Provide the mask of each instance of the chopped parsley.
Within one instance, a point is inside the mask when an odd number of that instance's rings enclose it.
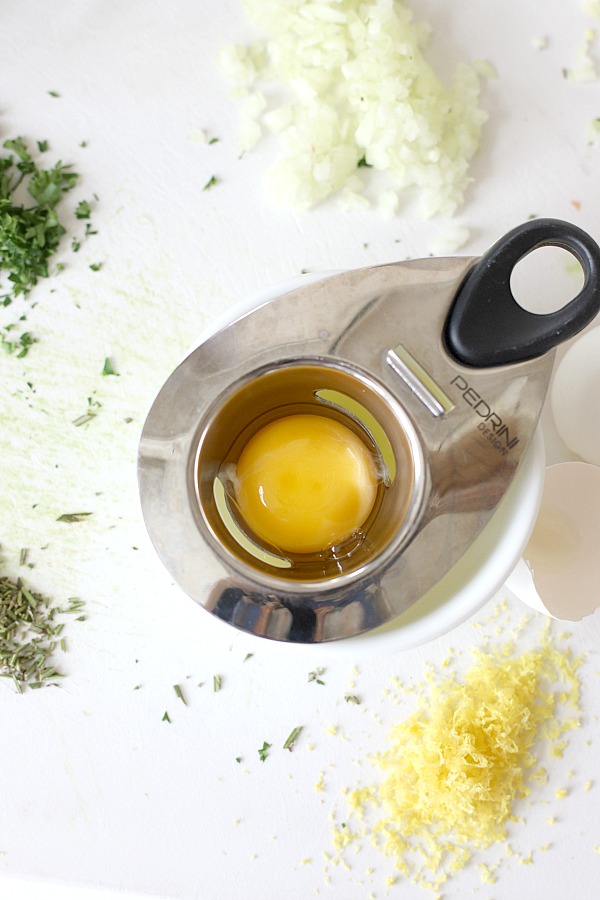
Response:
[[[5,140],[2,146],[8,153],[0,158],[0,306],[8,307],[19,296],[26,297],[39,280],[50,276],[50,261],[57,251],[66,229],[58,215],[58,207],[64,196],[76,186],[79,176],[71,167],[59,161],[52,167],[41,165],[34,158],[26,141],[21,137]],[[5,351],[23,357],[37,340],[26,330],[16,339],[9,333],[18,326],[13,322],[6,325],[0,325],[0,343]],[[76,217],[89,219],[90,207],[86,200],[77,205]],[[49,150],[48,140],[38,140],[36,145],[41,154]],[[80,248],[80,242],[74,237],[71,245],[74,252]],[[64,263],[58,263],[53,271],[57,273],[64,269]],[[94,233],[86,221],[86,236]],[[26,318],[23,314],[20,321]]]
[[[0,332],[0,345],[7,353],[16,353],[16,358],[22,358],[27,355],[30,347],[35,343],[37,343],[37,339],[32,337],[29,332],[23,332],[20,336],[11,339],[11,335],[14,325],[9,325],[5,327],[4,332]]]
[[[8,156],[0,157],[0,270],[7,272],[10,289],[4,298],[28,293],[41,277],[48,277],[48,261],[55,252],[65,229],[59,220],[56,209],[64,195],[75,187],[79,175],[60,162],[50,169],[41,169],[31,156],[27,143],[20,137],[4,141],[3,147],[10,152]],[[26,206],[16,199],[16,191],[22,184],[27,186],[27,192],[35,203]]]
[[[213,175],[206,183],[203,188],[203,192],[204,191],[208,190],[214,186],[218,183],[218,181],[217,177]]]

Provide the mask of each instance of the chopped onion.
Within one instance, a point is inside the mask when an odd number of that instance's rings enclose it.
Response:
[[[595,145],[600,143],[600,118],[593,118],[588,123],[586,131],[586,143],[589,145]]]
[[[565,78],[572,83],[585,83],[595,81],[599,78],[595,63],[590,53],[591,46],[594,42],[596,35],[594,29],[588,28],[585,32],[582,40],[575,52],[572,68],[565,71]]]
[[[596,19],[600,22],[600,0],[584,0],[583,5],[583,11],[591,17]]]
[[[306,210],[341,191],[345,208],[363,207],[355,201],[361,195],[352,181],[360,164],[364,175],[371,169],[386,174],[377,207],[386,215],[393,214],[399,202],[398,191],[417,187],[422,216],[453,215],[462,202],[469,180],[469,163],[479,147],[481,130],[488,115],[479,107],[480,76],[495,77],[491,64],[458,65],[450,87],[444,87],[423,55],[431,29],[415,20],[405,0],[315,0],[306,3],[299,0],[245,0],[245,9],[250,20],[268,36],[248,46],[223,47],[219,55],[222,73],[232,82],[237,96],[262,98],[251,114],[243,112],[239,149],[247,150],[261,137],[261,121],[269,132],[278,134],[283,152],[268,175],[269,189],[282,204]]]
[[[470,233],[469,229],[463,226],[452,226],[437,234],[430,243],[429,250],[434,256],[453,255],[467,243],[470,237]]]

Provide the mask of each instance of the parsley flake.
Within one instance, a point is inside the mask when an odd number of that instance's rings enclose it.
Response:
[[[91,215],[91,210],[89,202],[85,200],[81,200],[77,206],[75,211],[75,215],[77,219],[89,219]]]
[[[264,740],[262,747],[258,749],[258,753],[260,761],[264,762],[269,754],[269,750],[272,745]]]
[[[105,358],[103,369],[101,374],[104,376],[118,376],[119,374],[114,368],[109,357]]]

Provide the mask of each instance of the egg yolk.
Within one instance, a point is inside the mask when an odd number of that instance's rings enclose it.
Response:
[[[257,432],[243,450],[237,465],[235,494],[239,510],[246,523],[258,537],[283,550],[298,553],[310,553],[324,550],[347,539],[365,522],[375,503],[378,480],[373,457],[364,443],[352,430],[334,420],[316,415],[292,415],[272,422]]]

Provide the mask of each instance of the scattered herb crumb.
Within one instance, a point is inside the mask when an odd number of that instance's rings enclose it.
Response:
[[[242,757],[240,756],[236,756],[235,759],[236,763],[240,764],[242,761]]]
[[[162,718],[162,721],[167,721],[165,722],[171,723],[171,720],[167,711],[166,710]]]
[[[346,694],[344,697],[345,702],[350,703],[355,705],[359,705],[361,701],[360,700],[358,696],[353,694]]]
[[[254,656],[254,653],[250,652],[248,652],[245,656],[243,661],[245,662]]]
[[[74,523],[80,522],[85,520],[85,519],[94,514],[91,512],[76,512],[74,513],[66,513],[59,516],[56,520],[57,522]]]
[[[221,690],[223,681],[222,676],[217,674],[213,676],[213,692],[217,692]]]
[[[326,683],[320,678],[326,671],[324,667],[320,667],[308,673],[308,682],[315,682],[318,684],[323,685]]]
[[[101,270],[103,266],[103,262],[95,262],[97,263],[90,264],[89,267],[92,271],[96,272]]]
[[[102,405],[101,403],[92,397],[87,397],[87,408],[86,412],[71,422],[77,427],[80,427],[88,423],[94,419]]]
[[[175,693],[180,700],[187,706],[187,702],[183,693],[181,686],[178,684],[174,684],[173,687]]]
[[[213,175],[206,183],[203,188],[203,191],[206,191],[210,189],[215,186],[218,182],[218,178],[217,177]]]
[[[292,750],[296,741],[303,729],[303,726],[296,726],[291,732],[283,745],[283,749]]]
[[[54,98],[59,98],[61,97],[60,93],[54,90],[49,90],[48,93],[48,95]]]

